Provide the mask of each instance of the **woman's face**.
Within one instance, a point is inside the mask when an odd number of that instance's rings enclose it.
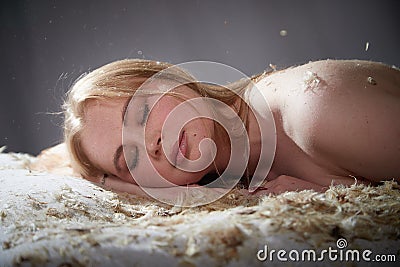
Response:
[[[140,180],[140,185],[150,187],[161,187],[169,185],[158,178],[156,172],[166,180],[177,185],[183,185],[196,183],[214,168],[212,164],[199,171],[189,172],[178,168],[177,163],[182,162],[182,152],[186,159],[194,161],[202,156],[199,150],[200,141],[206,138],[214,139],[214,124],[212,120],[205,118],[197,118],[187,122],[179,132],[179,136],[172,138],[168,134],[168,124],[164,124],[172,110],[185,100],[171,95],[148,95],[146,96],[135,96],[130,105],[130,99],[126,98],[107,100],[93,100],[88,102],[85,111],[85,119],[81,139],[83,149],[91,162],[107,172],[127,182],[136,183]],[[186,86],[181,86],[173,90],[189,99],[201,96]],[[179,112],[173,114],[173,119],[169,118],[168,122],[175,121],[177,124],[180,120]],[[210,153],[211,147],[203,146],[201,151],[205,154]],[[171,148],[175,143],[175,151]],[[167,147],[163,144],[172,144]],[[181,153],[176,153],[178,148]],[[174,138],[176,142],[171,143]]]

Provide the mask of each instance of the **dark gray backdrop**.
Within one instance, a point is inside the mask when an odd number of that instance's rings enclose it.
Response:
[[[1,49],[0,82],[1,86],[0,119],[0,146],[7,145],[9,151],[27,152],[33,154],[62,140],[62,116],[53,113],[59,112],[63,96],[75,79],[82,73],[114,60],[125,58],[143,58],[177,63],[195,60],[207,60],[225,63],[240,70],[249,75],[263,71],[271,62],[280,68],[319,59],[363,59],[379,61],[392,65],[400,65],[399,5],[397,0],[356,1],[346,0],[260,1],[196,1],[192,0],[170,1],[99,1],[3,1],[0,7]],[[286,37],[280,34],[281,29],[287,31]],[[369,50],[364,49],[369,41]]]

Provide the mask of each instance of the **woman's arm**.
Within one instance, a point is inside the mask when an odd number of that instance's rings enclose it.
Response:
[[[137,196],[150,198],[159,200],[160,201],[168,203],[174,203],[178,205],[183,204],[187,204],[192,205],[198,203],[210,203],[224,195],[229,193],[230,189],[216,188],[211,188],[195,184],[191,184],[184,186],[167,187],[157,188],[149,188],[141,187],[131,183],[126,182],[115,176],[108,176],[104,178],[89,178],[87,179],[98,185],[116,192],[123,192],[136,195]]]
[[[282,175],[271,181],[267,182],[261,187],[257,189],[254,193],[250,193],[249,195],[254,196],[260,196],[270,194],[279,194],[284,192],[291,191],[313,190],[317,192],[323,192],[328,189],[328,187],[324,187],[301,179],[285,175]],[[139,186],[123,181],[116,177],[109,176],[103,180],[103,178],[96,178],[88,179],[101,186],[114,191],[120,192],[124,192],[144,197],[150,197]],[[158,190],[163,190],[163,194],[166,196],[175,197],[180,193],[182,193],[182,190],[177,188],[161,188]],[[223,194],[228,192],[224,189],[214,188],[198,187],[204,190],[210,190],[209,194],[210,193],[215,194],[213,193]],[[247,188],[246,190],[241,190],[241,193],[248,194]],[[194,187],[198,185],[188,185],[188,187]]]
[[[107,189],[118,192],[125,192],[131,194],[132,194],[143,197],[148,197],[148,195],[138,186],[134,184],[126,182],[117,177],[113,176],[109,176],[105,177],[90,177],[84,178],[98,185]]]
[[[278,194],[289,191],[313,190],[317,192],[323,192],[328,189],[328,187],[324,187],[320,185],[316,184],[297,178],[290,176],[285,175],[281,175],[273,180],[267,182],[250,195],[261,195],[274,194]]]

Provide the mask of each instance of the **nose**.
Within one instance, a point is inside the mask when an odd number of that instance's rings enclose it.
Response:
[[[161,140],[161,136],[158,134],[157,134],[149,139],[146,143],[146,147],[147,151],[151,157],[156,159],[160,157],[162,152],[162,149],[161,144],[162,146]]]

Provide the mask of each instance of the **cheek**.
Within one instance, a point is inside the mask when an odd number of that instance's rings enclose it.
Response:
[[[197,119],[192,121],[185,126],[185,129],[188,136],[188,155],[187,155],[190,160],[198,160],[201,156],[200,147],[200,143],[205,139],[210,139],[214,140],[214,121],[207,119]],[[209,144],[205,143],[202,147],[202,151],[206,153],[207,156],[211,148]],[[209,161],[208,157],[204,158],[204,160]]]
[[[121,143],[121,128],[106,128],[98,127],[96,128],[87,130],[82,132],[81,139],[81,145],[84,152],[91,162],[99,166],[103,169],[112,173],[114,169],[113,162],[113,156],[115,151]]]
[[[178,104],[175,99],[170,99],[171,97],[166,96],[164,97],[163,97],[154,105],[150,111],[147,123],[146,122],[146,127],[149,128],[161,128],[168,116],[171,112]]]
[[[186,124],[187,131],[189,131],[195,137],[200,139],[207,138],[212,138],[214,134],[214,123],[211,119],[199,118],[194,120],[193,120]]]

